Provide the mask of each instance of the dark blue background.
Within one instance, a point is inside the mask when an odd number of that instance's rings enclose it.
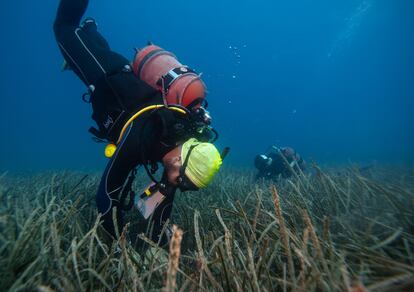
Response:
[[[86,15],[96,18],[101,32],[108,40],[114,50],[132,58],[134,47],[142,47],[149,40],[175,53],[181,61],[201,71],[209,88],[210,109],[221,135],[219,146],[230,145],[233,149],[229,161],[235,165],[250,165],[255,154],[266,149],[270,144],[291,145],[306,157],[322,163],[370,162],[374,160],[386,163],[412,163],[414,159],[413,109],[414,103],[414,2],[409,0],[360,0],[232,1],[228,0],[200,1],[126,1],[92,0]],[[94,169],[102,167],[106,162],[103,153],[104,145],[92,143],[87,130],[92,123],[90,106],[82,102],[80,96],[86,90],[72,72],[60,72],[61,58],[52,31],[52,24],[58,1],[2,1],[0,5],[1,36],[0,97],[0,170],[78,169]]]

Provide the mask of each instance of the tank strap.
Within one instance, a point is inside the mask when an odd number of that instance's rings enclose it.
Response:
[[[191,110],[194,107],[199,104],[201,104],[199,105],[205,109],[209,108],[208,107],[208,101],[204,98],[202,98],[200,97],[195,99],[186,107]]]
[[[194,74],[198,76],[196,72],[190,68],[186,66],[180,66],[169,71],[164,75],[157,81],[157,85],[163,87],[163,90],[165,94],[169,92],[168,91],[172,84],[179,78],[184,75],[190,74]]]

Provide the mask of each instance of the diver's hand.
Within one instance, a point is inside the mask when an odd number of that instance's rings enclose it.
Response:
[[[147,219],[153,214],[157,207],[158,206],[163,202],[166,197],[167,196],[163,195],[159,189],[157,184],[153,183],[148,187],[145,190],[138,199],[135,203],[135,206],[144,218]]]

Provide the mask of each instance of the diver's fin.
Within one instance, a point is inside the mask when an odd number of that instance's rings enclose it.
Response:
[[[70,65],[65,61],[67,60],[63,60],[63,62],[61,66],[61,71],[63,72],[69,70],[71,70]]]

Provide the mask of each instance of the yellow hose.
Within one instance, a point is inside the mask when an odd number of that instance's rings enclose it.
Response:
[[[157,109],[164,107],[168,108],[169,109],[174,110],[183,114],[184,114],[188,113],[186,111],[180,108],[172,106],[167,107],[164,105],[159,104],[157,105],[152,105],[144,108],[140,110],[136,113],[126,122],[121,131],[118,139],[116,143],[116,144],[111,143],[106,146],[105,151],[105,155],[107,158],[111,158],[115,152],[116,150],[116,145],[118,145],[122,139],[123,136],[126,130],[131,123],[138,117],[142,114],[150,110]]]

